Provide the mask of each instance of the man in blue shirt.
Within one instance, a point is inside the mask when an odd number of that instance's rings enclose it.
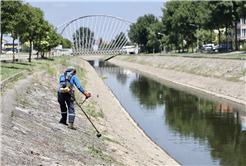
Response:
[[[61,117],[60,123],[66,125],[67,125],[67,109],[66,105],[67,103],[69,114],[69,121],[68,119],[69,125],[67,126],[71,129],[76,129],[73,125],[75,117],[74,105],[74,101],[73,88],[72,90],[74,83],[78,90],[86,96],[86,98],[89,98],[90,96],[89,94],[85,92],[85,91],[82,87],[77,76],[76,75],[76,69],[72,66],[70,66],[65,72],[65,73],[60,76],[60,86],[58,92],[58,101],[60,105],[62,118]],[[69,92],[65,91],[64,88],[65,83],[70,83],[71,85]]]

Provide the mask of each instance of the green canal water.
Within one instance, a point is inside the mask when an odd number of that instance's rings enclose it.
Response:
[[[105,83],[113,92],[122,105],[131,116],[151,139],[168,153],[173,158],[183,165],[194,165],[239,166],[246,166],[246,112],[244,106],[231,102],[216,98],[189,90],[170,83],[154,79],[136,72],[116,66],[107,62],[101,61],[89,61],[100,76],[106,76]]]

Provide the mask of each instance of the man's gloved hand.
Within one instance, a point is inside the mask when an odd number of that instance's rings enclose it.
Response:
[[[84,91],[84,96],[85,94],[86,98],[89,98],[90,96],[90,94],[89,94],[85,92]]]

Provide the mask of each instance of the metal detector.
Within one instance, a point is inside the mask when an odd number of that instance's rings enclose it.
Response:
[[[73,96],[71,95],[76,103],[81,109],[82,111],[88,119],[97,132],[97,136],[98,138],[102,136],[101,135],[100,133],[94,125],[88,116],[79,104]],[[86,97],[82,103],[81,105],[89,98]],[[89,95],[91,95],[90,92]]]

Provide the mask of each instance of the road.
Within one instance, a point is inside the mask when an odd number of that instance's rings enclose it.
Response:
[[[12,61],[13,59],[13,55],[11,54],[1,54],[1,61]],[[22,55],[24,54],[20,55],[19,55],[21,60],[28,60],[29,56],[28,54]],[[15,60],[18,61],[18,54],[15,54]],[[32,58],[33,59],[37,57],[36,55],[33,55]]]

